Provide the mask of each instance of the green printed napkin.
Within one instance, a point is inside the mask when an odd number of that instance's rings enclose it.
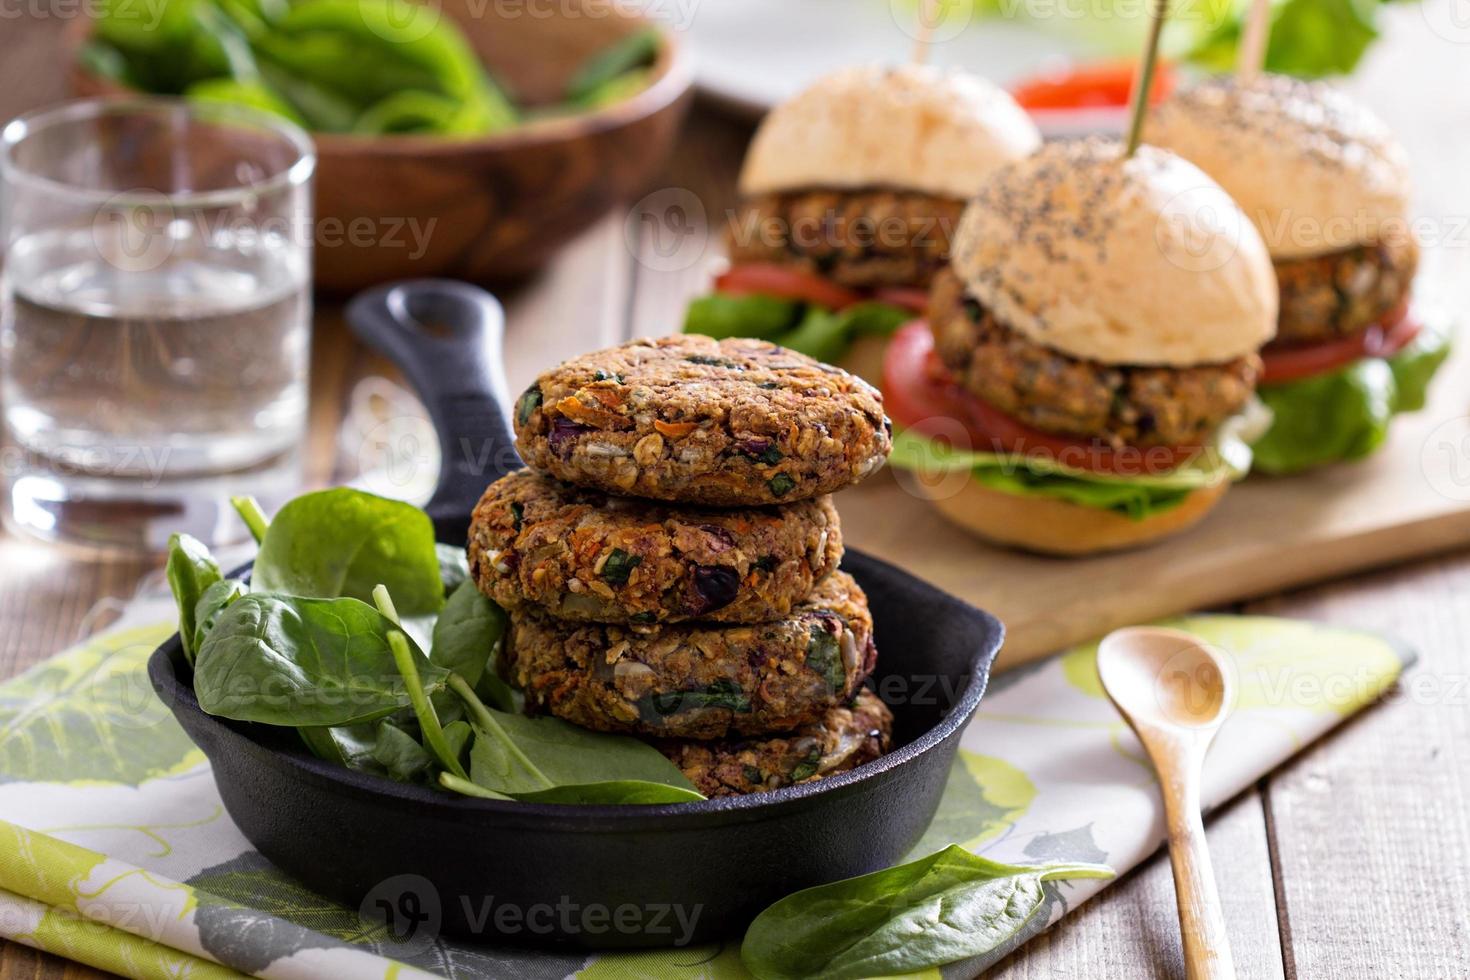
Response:
[[[387,978],[435,975],[460,978],[743,978],[737,944],[609,955],[503,949],[423,935],[400,944],[385,929],[305,889],[270,865],[239,833],[221,804],[208,764],[151,692],[144,668],[152,648],[170,632],[168,617],[165,601],[142,601],[115,628],[0,685],[0,936],[133,977],[210,978],[247,974],[269,978]],[[997,677],[966,733],[940,809],[914,856],[956,843],[1005,863],[1096,862],[1124,872],[1156,850],[1164,836],[1156,782],[1139,745],[1103,695],[1095,670],[1095,646],[1085,646]],[[1199,616],[1169,623],[1200,634],[1232,655],[1238,699],[1206,765],[1206,806],[1221,804],[1391,686],[1410,658],[1380,636],[1311,623],[1261,617]],[[1092,879],[1048,884],[1046,907],[1009,948],[1040,932],[1108,884]],[[1003,956],[1009,949],[930,973],[944,978],[972,976]]]

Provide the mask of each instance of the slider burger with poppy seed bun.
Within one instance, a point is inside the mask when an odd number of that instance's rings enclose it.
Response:
[[[1272,429],[1255,445],[1255,465],[1266,472],[1283,473],[1368,454],[1383,442],[1393,413],[1422,408],[1428,382],[1448,353],[1447,331],[1426,329],[1408,302],[1420,250],[1409,223],[1410,179],[1406,153],[1383,122],[1332,86],[1275,75],[1250,79],[1218,78],[1184,88],[1152,112],[1149,139],[1189,159],[1218,181],[1236,200],[1267,242],[1279,284],[1279,323],[1276,339],[1262,351],[1261,398],[1274,414]]]
[[[714,337],[745,336],[770,340],[827,362],[842,362],[875,380],[883,343],[903,323],[922,311],[932,278],[948,259],[951,238],[967,199],[995,168],[1026,156],[1041,143],[1035,125],[1009,95],[982,78],[959,71],[910,65],[851,67],[824,77],[768,115],[753,138],[740,178],[741,204],[728,223],[731,268],[716,279],[716,292],[692,303],[683,330]],[[863,372],[864,351],[873,368]]]
[[[1253,391],[1261,365],[1256,351],[1276,333],[1277,289],[1265,244],[1223,190],[1191,163],[1148,145],[1129,158],[1114,140],[1053,143],[995,173],[968,206],[956,233],[951,265],[933,281],[927,323],[910,323],[893,339],[884,362],[884,399],[898,432],[891,462],[918,475],[911,483],[955,522],[997,542],[1046,553],[1081,554],[1133,546],[1188,527],[1202,518],[1251,463],[1247,439],[1263,427]]]

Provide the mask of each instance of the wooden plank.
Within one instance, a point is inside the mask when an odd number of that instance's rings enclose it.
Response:
[[[1110,886],[1101,896],[1069,915],[1064,924],[1037,937],[986,975],[997,980],[1035,980],[1065,977],[1177,978],[1185,975],[1173,883],[1167,855],[1160,853]],[[1284,976],[1261,795],[1253,788],[1210,819],[1207,830],[1238,975],[1248,978],[1275,978]]]
[[[1290,962],[1296,977],[1462,976],[1470,959],[1470,716],[1470,556],[1462,556],[1254,604],[1248,611],[1310,618],[1393,632],[1416,649],[1421,659],[1391,696],[1304,752],[1270,779],[1266,795],[1285,922],[1291,931]]]
[[[0,976],[8,980],[97,980],[116,976],[73,961],[68,960],[18,944],[0,941]]]

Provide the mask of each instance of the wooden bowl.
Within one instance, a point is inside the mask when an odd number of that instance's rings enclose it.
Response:
[[[631,97],[586,114],[535,121],[498,134],[468,139],[408,135],[372,136],[313,134],[319,156],[315,185],[315,277],[318,290],[347,293],[398,277],[451,277],[485,283],[513,279],[537,270],[561,246],[620,202],[646,187],[664,164],[692,95],[689,52],[675,32],[661,26],[664,42],[647,87]],[[569,77],[592,53],[650,22],[607,0],[579,0],[549,5],[487,4],[480,0],[439,0],[440,11],[460,25],[479,56],[520,105],[553,103]],[[72,56],[72,86],[79,95],[119,94],[119,86],[88,71]],[[69,35],[73,56],[88,36],[91,25],[80,19]]]

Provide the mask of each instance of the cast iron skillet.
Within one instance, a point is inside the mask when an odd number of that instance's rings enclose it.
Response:
[[[287,731],[214,718],[199,709],[176,635],[154,652],[148,670],[155,689],[212,763],[216,785],[232,818],[260,853],[313,889],[375,915],[493,940],[568,940],[587,946],[656,946],[732,935],[770,902],[803,887],[877,870],[897,862],[915,845],[935,813],[964,726],[977,707],[1004,632],[998,620],[877,559],[849,550],[843,562],[869,596],[880,654],[873,683],[895,712],[895,751],[876,761],[832,778],[762,794],[677,805],[610,806],[529,804],[460,798],[339,768],[310,756]],[[506,421],[507,399],[499,360],[503,315],[493,298],[476,288],[451,281],[419,280],[376,289],[357,297],[347,312],[356,334],[394,359],[423,398],[440,438],[445,462],[437,490],[427,508],[441,541],[463,545],[472,507],[487,483],[520,465]]]

